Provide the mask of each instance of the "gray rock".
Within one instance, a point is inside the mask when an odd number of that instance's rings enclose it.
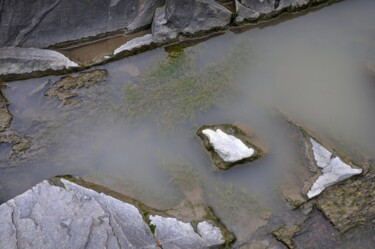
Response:
[[[110,249],[129,248],[158,248],[158,242],[137,208],[132,205],[109,196],[81,186],[67,180],[60,179],[61,187],[52,185],[47,181],[40,183],[31,189],[0,206],[0,248],[24,248],[33,249],[56,248],[56,244],[60,248],[106,248]],[[200,226],[202,237],[196,233],[189,223],[183,223],[173,218],[163,218],[174,222],[170,223],[162,221],[158,223],[156,217],[157,233],[160,238],[163,248],[208,248],[212,245],[223,243],[221,232],[217,228],[205,223]],[[164,240],[164,238],[173,238],[173,242]]]
[[[146,35],[139,37],[133,39],[127,42],[118,48],[114,51],[114,55],[124,52],[129,52],[134,50],[139,49],[143,47],[149,46],[154,42],[153,37],[151,34],[146,34]]]
[[[122,29],[133,31],[151,24],[155,9],[164,4],[165,0],[102,0],[90,1],[86,0],[82,1],[66,0],[38,0],[32,1],[9,0],[0,2],[0,46],[10,46],[35,47],[44,48],[59,43],[87,38]]]
[[[199,223],[198,228],[199,235],[197,234],[191,224],[179,221],[177,219],[168,217],[154,216],[150,215],[151,224],[156,227],[155,232],[156,237],[160,240],[163,249],[189,249],[193,248],[197,249],[206,248],[211,248],[214,246],[222,245],[226,242],[223,239],[219,228],[212,226],[209,222],[203,223]]]
[[[215,1],[213,0],[167,0],[165,6],[156,10],[152,28],[152,32],[156,40],[174,39],[179,34],[194,34],[194,33],[207,31],[218,28],[222,28],[230,23],[232,15],[231,11],[230,11]]]
[[[79,67],[75,62],[73,62],[63,55],[55,51],[42,49],[32,48],[23,48],[7,47],[5,48],[0,48],[0,76],[29,74],[37,72],[51,71],[58,71],[70,68]]]
[[[296,7],[301,8],[311,2],[319,2],[319,0],[315,1],[316,0],[235,0],[237,18],[236,16],[236,22],[242,22],[246,20],[254,20],[258,19],[262,15],[266,15],[292,7],[292,8]]]

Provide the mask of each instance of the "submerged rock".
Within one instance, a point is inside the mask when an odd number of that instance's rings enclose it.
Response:
[[[13,158],[18,157],[31,147],[31,142],[32,138],[28,136],[21,136],[12,131],[8,130],[7,131],[1,132],[0,135],[0,144],[3,143],[10,144],[12,148],[12,151],[10,157]],[[2,163],[0,160],[0,166],[6,167],[10,165],[6,163]]]
[[[0,48],[0,78],[11,77],[17,75],[35,75],[42,74],[48,71],[63,71],[72,68],[78,67],[78,65],[70,60],[66,57],[60,53],[55,51],[44,49],[30,48],[26,48],[6,47],[4,48]]]
[[[354,175],[362,174],[362,169],[354,169],[350,166],[342,161],[338,156],[332,157],[333,154],[321,145],[314,140],[315,139],[310,138],[310,142],[312,143],[312,148],[314,155],[315,161],[319,168],[322,168],[320,177],[315,182],[307,194],[307,196],[310,198],[314,197],[320,194],[326,188],[339,182],[349,178]]]
[[[181,222],[174,218],[167,218],[152,215],[148,216],[155,227],[153,230],[136,206],[64,179],[54,179],[53,182],[44,181],[26,192],[5,203],[0,206],[0,223],[0,248],[54,248],[58,244],[60,248],[175,248],[210,248],[215,245],[220,246],[224,241],[218,228],[202,223],[199,227],[201,232],[195,232],[191,224]]]
[[[1,91],[0,92],[0,132],[1,132],[7,129],[9,126],[12,119],[12,115],[9,111],[8,108],[8,102],[7,100]]]
[[[228,169],[236,164],[241,163],[252,161],[258,159],[263,153],[263,151],[251,142],[250,139],[242,130],[235,126],[231,125],[216,125],[214,126],[204,126],[200,128],[197,132],[197,134],[201,139],[206,149],[210,152],[215,165],[220,169],[224,170]]]
[[[206,32],[211,30],[225,27],[231,22],[232,12],[220,4],[213,0],[167,0],[165,6],[161,7],[156,10],[154,20],[152,26],[152,32],[155,39],[159,41],[162,41],[176,38],[178,34],[190,35],[199,32]]]
[[[82,88],[88,88],[98,83],[105,81],[107,74],[107,70],[101,69],[97,69],[95,70],[81,73],[77,76],[67,76],[62,78],[58,81],[54,83],[52,87],[45,91],[44,95],[50,97],[56,97],[64,104],[69,104],[73,105],[81,102],[82,101],[73,97],[78,97],[78,93],[73,91]]]
[[[337,185],[333,186],[322,193],[317,199],[316,205],[339,231],[344,232],[361,224],[366,224],[370,222],[374,222],[375,216],[375,175],[371,174],[364,177],[355,179],[350,179]]]

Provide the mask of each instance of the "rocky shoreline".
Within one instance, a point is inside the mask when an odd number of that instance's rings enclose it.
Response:
[[[8,13],[1,19],[0,28],[1,39],[0,47],[6,47],[4,52],[0,52],[0,65],[8,65],[0,69],[0,80],[7,81],[36,77],[52,74],[60,74],[80,70],[157,47],[215,34],[219,31],[223,31],[231,27],[237,27],[247,23],[255,24],[261,22],[268,21],[285,13],[293,13],[336,2],[338,0],[283,0],[261,1],[236,0],[230,1],[198,0],[191,1],[161,0],[146,1],[142,0],[133,0],[129,2],[124,0],[112,1],[99,1],[94,7],[68,0],[59,0],[52,4],[33,4],[21,6],[15,1],[11,1],[0,8],[0,13]],[[89,59],[80,60],[90,49],[91,44],[111,33],[125,37],[110,45],[100,46]],[[12,8],[32,8],[34,12],[24,16],[14,16]],[[74,42],[78,54],[72,57],[70,62],[67,58],[63,59],[65,53],[68,57],[72,55],[63,47],[68,47]],[[102,23],[104,19],[109,21],[106,27],[99,23],[96,27],[92,22]],[[62,9],[70,9],[69,15],[61,16]],[[93,18],[90,24],[84,21],[88,16]],[[79,56],[79,46],[85,47]],[[69,25],[77,25],[73,30],[69,29]],[[29,62],[33,59],[38,59],[38,63]],[[15,24],[15,22],[26,24],[24,26]],[[76,12],[82,9],[86,10],[81,13]],[[103,9],[108,9],[107,13],[103,13]],[[118,45],[121,40],[126,43]],[[23,70],[15,70],[21,66]],[[39,48],[44,50],[30,49],[32,48]],[[111,38],[106,41],[107,45]],[[47,64],[52,64],[48,68]]]

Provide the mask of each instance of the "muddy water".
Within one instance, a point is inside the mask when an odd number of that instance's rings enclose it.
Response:
[[[375,134],[373,130],[375,119],[375,80],[366,70],[366,64],[375,64],[375,2],[371,0],[343,1],[342,2],[280,23],[239,33],[229,32],[189,48],[157,49],[99,67],[109,70],[108,80],[89,89],[79,89],[82,104],[77,106],[62,106],[57,100],[45,98],[42,91],[33,91],[44,83],[47,87],[60,77],[48,77],[10,83],[5,90],[14,117],[10,127],[19,133],[34,136],[34,146],[26,159],[15,162],[18,166],[1,170],[1,201],[9,199],[31,187],[35,183],[55,175],[70,174],[86,177],[160,208],[168,208],[178,203],[183,196],[170,172],[179,167],[186,169],[181,176],[185,178],[197,172],[207,200],[228,227],[236,233],[240,240],[246,241],[258,227],[265,224],[265,220],[270,214],[282,216],[290,210],[279,190],[282,183],[291,180],[293,167],[300,164],[298,145],[291,135],[290,127],[280,118],[277,110],[283,110],[323,135],[333,140],[343,150],[359,153],[367,160],[375,158]],[[216,172],[198,139],[194,134],[201,124],[234,123],[250,127],[263,140],[268,152],[265,157],[256,162],[239,166],[225,172]],[[202,86],[202,92],[187,91],[183,87],[185,79],[196,82],[191,87]],[[0,147],[2,156],[9,153],[9,149]],[[173,77],[164,77],[163,73],[177,72]]]

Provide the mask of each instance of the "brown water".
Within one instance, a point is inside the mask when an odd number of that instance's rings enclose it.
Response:
[[[189,48],[170,54],[162,48],[101,66],[110,72],[107,82],[80,91],[84,104],[76,107],[60,106],[58,100],[44,98],[43,91],[32,95],[32,91],[47,80],[55,81],[60,77],[48,77],[10,83],[5,91],[14,117],[11,127],[19,133],[31,135],[37,145],[29,159],[19,162],[17,167],[2,169],[0,177],[2,201],[12,198],[42,180],[56,175],[69,174],[87,177],[160,208],[170,207],[178,203],[182,196],[171,178],[170,170],[174,167],[184,167],[188,173],[197,172],[200,176],[208,201],[226,224],[243,240],[249,239],[253,231],[263,223],[267,212],[281,216],[290,209],[280,193],[279,184],[290,179],[293,166],[299,163],[298,144],[291,137],[290,129],[277,113],[277,109],[282,109],[320,133],[336,141],[340,148],[354,153],[358,152],[368,159],[375,158],[375,134],[373,130],[375,119],[375,79],[366,72],[366,64],[375,64],[375,0],[358,0],[341,2],[311,13],[273,25],[240,33],[229,32]],[[239,166],[221,173],[214,169],[208,156],[194,133],[203,124],[233,123],[238,122],[250,127],[265,143],[269,150],[266,156],[259,161]],[[181,60],[182,66],[175,66],[181,72],[173,79],[164,78],[164,85],[147,76],[151,68],[162,74],[163,65],[170,65]],[[181,75],[200,78],[204,91],[198,95],[181,89]],[[129,100],[135,84],[135,92],[144,98],[152,98],[151,104]],[[130,76],[129,65],[139,68],[141,76]],[[171,96],[165,96],[159,91],[168,92]],[[4,148],[4,154],[9,153],[9,148]],[[143,91],[142,83],[147,85]]]

